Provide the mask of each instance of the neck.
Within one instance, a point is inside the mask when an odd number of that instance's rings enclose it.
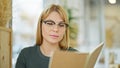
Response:
[[[54,51],[59,49],[59,45],[58,44],[54,44],[44,43],[43,41],[43,43],[40,47],[42,53],[46,56],[51,57],[53,55]]]

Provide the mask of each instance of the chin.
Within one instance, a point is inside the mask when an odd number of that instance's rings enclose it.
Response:
[[[53,44],[56,44],[60,42],[57,40],[50,40],[49,42]]]
[[[53,41],[49,43],[56,44],[59,42]]]

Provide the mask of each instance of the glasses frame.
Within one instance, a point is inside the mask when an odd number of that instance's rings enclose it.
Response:
[[[44,20],[43,23],[49,26],[55,26],[56,25],[60,28],[62,28],[60,24],[64,24],[66,29],[68,27],[70,26],[66,23],[61,23],[60,21],[57,25],[53,20]],[[51,25],[47,24],[47,22],[50,22],[54,24]]]

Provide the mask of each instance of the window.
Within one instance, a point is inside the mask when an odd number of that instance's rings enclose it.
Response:
[[[13,68],[14,68],[16,63],[16,60],[22,48],[23,49],[25,47],[34,45],[35,43],[36,25],[37,27],[38,17],[40,16],[41,12],[43,9],[43,0],[12,0],[12,8],[13,6],[12,11],[12,15],[13,17],[12,22],[13,26],[12,24],[13,32],[13,49],[12,47],[13,51],[12,62],[13,66],[12,64]]]

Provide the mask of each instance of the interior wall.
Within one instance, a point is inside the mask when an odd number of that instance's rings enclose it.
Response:
[[[105,18],[106,24],[105,22],[106,26],[106,33],[107,47],[110,48],[120,48],[119,44],[120,46],[120,37],[119,39],[120,35],[120,30],[119,32],[120,28],[120,12],[119,14],[120,10],[120,4],[118,5],[113,5],[107,4],[105,7]]]

